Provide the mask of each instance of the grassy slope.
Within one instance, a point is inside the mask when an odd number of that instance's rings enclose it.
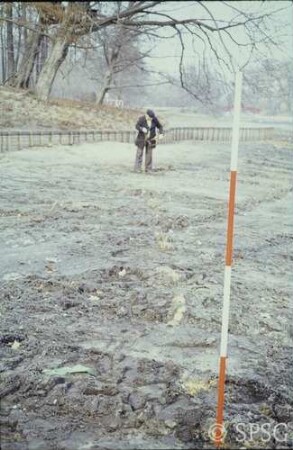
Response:
[[[62,129],[75,129],[132,130],[135,122],[140,111],[136,110],[119,109],[108,106],[98,106],[92,103],[65,99],[52,99],[45,103],[39,100],[30,93],[26,91],[0,87],[0,127],[6,129],[49,129],[53,128]]]

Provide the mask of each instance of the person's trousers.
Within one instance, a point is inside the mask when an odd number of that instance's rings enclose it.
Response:
[[[141,170],[142,166],[143,156],[144,150],[145,148],[145,171],[149,171],[152,170],[152,158],[153,148],[151,144],[147,142],[146,142],[144,146],[145,147],[137,147],[136,157],[135,162],[135,170]]]

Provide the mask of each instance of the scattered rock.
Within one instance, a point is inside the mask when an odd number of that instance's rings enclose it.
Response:
[[[145,405],[146,401],[145,397],[140,393],[138,392],[133,392],[129,397],[129,403],[133,409],[134,410],[142,409]]]
[[[177,424],[175,421],[170,420],[166,420],[165,423],[165,424],[168,428],[172,429],[176,428]]]
[[[184,315],[186,311],[186,301],[183,295],[181,294],[173,298],[171,306],[169,311],[169,315],[170,319],[167,324],[170,327],[179,325],[182,321],[184,317]]]
[[[93,369],[89,367],[80,364],[70,367],[63,367],[52,369],[45,369],[44,368],[43,373],[48,376],[64,376],[72,374],[84,374],[84,373],[95,376],[97,372]]]
[[[12,343],[11,348],[13,350],[18,350],[20,346],[20,342],[16,340]]]

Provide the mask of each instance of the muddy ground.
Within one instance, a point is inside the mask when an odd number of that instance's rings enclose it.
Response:
[[[150,175],[132,173],[134,147],[128,144],[106,143],[23,151],[1,155],[1,200],[0,208],[1,244],[0,272],[1,276],[1,425],[3,450],[32,450],[213,448],[208,431],[215,415],[223,282],[230,152],[229,144],[191,143],[159,146],[155,159],[157,171]],[[293,448],[292,431],[276,436],[248,435],[250,424],[293,424],[292,280],[292,171],[292,147],[284,142],[276,144],[241,144],[235,225],[235,256],[232,279],[228,377],[226,387],[226,448]],[[244,422],[247,432],[244,439],[237,426]]]

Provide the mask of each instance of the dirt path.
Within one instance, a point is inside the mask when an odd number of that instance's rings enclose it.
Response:
[[[30,150],[8,154],[1,158],[1,194],[0,212],[1,246],[0,272],[1,280],[1,352],[3,449],[131,449],[212,448],[207,429],[215,416],[216,385],[223,282],[230,148],[225,144],[193,143],[160,146],[156,159],[157,172],[151,175],[131,173],[135,149],[129,144],[104,143],[68,147]],[[292,355],[292,220],[292,148],[268,144],[241,145],[235,231],[235,263],[233,274],[226,417],[228,429],[227,448],[244,447],[234,426],[238,423],[287,423],[293,420]],[[265,448],[279,448],[273,438],[267,443],[258,438],[257,444]],[[292,448],[292,437],[286,437],[287,448]]]

